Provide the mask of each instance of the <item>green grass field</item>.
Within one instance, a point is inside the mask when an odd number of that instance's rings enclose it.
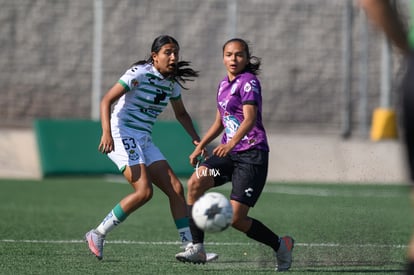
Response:
[[[178,234],[170,215],[167,199],[159,190],[155,189],[154,197],[149,203],[130,216],[125,222],[107,236],[103,260],[99,261],[89,252],[83,240],[84,233],[97,225],[118,201],[132,189],[119,181],[93,178],[56,178],[39,181],[17,180],[0,180],[0,274],[269,274],[274,273],[274,258],[270,249],[255,242],[231,228],[221,233],[208,234],[206,238],[206,249],[221,255],[216,262],[200,265],[183,264],[175,260],[174,256],[179,250]],[[413,222],[407,186],[387,185],[290,184],[268,183],[259,202],[251,212],[251,216],[257,218],[281,235],[290,234],[295,238],[294,261],[290,274],[400,274],[404,268],[407,245]],[[230,184],[214,190],[228,195]]]

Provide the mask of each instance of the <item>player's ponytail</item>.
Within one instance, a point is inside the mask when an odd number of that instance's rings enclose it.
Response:
[[[199,76],[199,72],[194,70],[188,66],[192,63],[188,61],[178,61],[176,69],[174,75],[172,76],[175,80],[183,89],[188,89],[184,87],[182,83],[184,83],[187,81],[192,81],[194,80],[190,78],[194,78]]]

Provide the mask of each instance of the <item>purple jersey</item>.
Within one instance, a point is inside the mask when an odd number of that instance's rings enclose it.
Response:
[[[258,149],[266,151],[269,151],[269,148],[265,130],[262,123],[262,100],[260,83],[256,76],[248,72],[240,74],[232,81],[230,83],[227,76],[219,84],[217,96],[217,107],[220,113],[222,124],[225,129],[221,142],[225,145],[234,136],[244,118],[243,113],[243,104],[252,104],[257,106],[258,108],[256,123],[253,127],[232,150],[234,152],[243,151],[251,149]]]

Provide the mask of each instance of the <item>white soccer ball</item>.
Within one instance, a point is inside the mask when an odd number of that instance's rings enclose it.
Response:
[[[231,223],[233,215],[233,211],[230,202],[223,194],[215,192],[210,192],[205,194],[197,200],[193,206],[192,212],[192,216],[198,228],[206,232],[220,232],[228,228]]]

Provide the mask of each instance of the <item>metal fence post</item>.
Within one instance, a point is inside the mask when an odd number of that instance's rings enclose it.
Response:
[[[93,54],[92,77],[92,82],[91,105],[91,120],[99,120],[100,115],[99,114],[100,112],[99,107],[101,95],[102,69],[102,49],[103,27],[103,18],[104,14],[103,9],[103,0],[94,0],[94,27]]]
[[[342,113],[342,129],[341,133],[343,138],[348,138],[351,136],[352,120],[352,99],[351,95],[352,73],[352,23],[353,19],[352,0],[347,0],[345,6],[343,13],[342,44],[342,49],[343,53],[342,57],[343,73],[343,95],[344,103]]]

